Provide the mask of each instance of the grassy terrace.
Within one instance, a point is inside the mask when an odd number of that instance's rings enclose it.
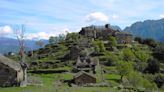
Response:
[[[65,73],[61,74],[41,74],[37,75],[35,74],[32,76],[40,77],[43,82],[43,86],[28,86],[23,88],[19,87],[14,87],[0,88],[0,92],[119,92],[118,90],[110,87],[68,87],[68,85],[67,84],[63,84],[60,86],[55,85],[54,82],[55,80],[64,79],[72,79],[73,77],[73,75],[69,73]]]
[[[37,87],[29,86],[31,87],[21,88],[4,88],[2,89],[1,87],[0,92],[120,92],[118,91],[117,90],[105,87],[101,88],[103,87],[91,87],[93,88],[89,87],[67,87],[61,86],[63,87],[48,86]]]

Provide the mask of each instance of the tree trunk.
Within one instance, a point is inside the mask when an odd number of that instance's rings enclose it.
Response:
[[[21,82],[20,87],[26,87],[27,85],[27,68],[23,68],[23,81]]]
[[[21,57],[21,63],[20,61],[21,65],[21,66],[23,70],[23,79],[20,85],[22,87],[26,87],[27,85],[27,66],[25,62],[25,59],[24,48],[22,48]]]

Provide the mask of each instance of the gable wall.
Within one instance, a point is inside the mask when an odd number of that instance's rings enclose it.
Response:
[[[14,84],[17,80],[17,72],[13,69],[8,66],[1,63],[0,64],[0,86],[10,86]]]

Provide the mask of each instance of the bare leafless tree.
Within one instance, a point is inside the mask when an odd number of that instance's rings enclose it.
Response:
[[[20,86],[24,87],[27,86],[27,66],[25,62],[25,52],[24,54],[25,50],[25,42],[24,41],[25,37],[24,33],[25,35],[25,25],[22,24],[21,26],[17,26],[15,29],[15,33],[19,44],[19,48],[20,62],[21,66],[23,70],[23,80],[20,84]]]

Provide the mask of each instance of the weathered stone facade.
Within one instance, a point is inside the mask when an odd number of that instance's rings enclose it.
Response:
[[[97,64],[97,60],[95,58],[87,57],[78,57],[77,62],[76,60],[76,64],[74,68],[78,71],[82,71],[91,72],[92,70],[93,73],[97,73],[95,72],[95,68]]]
[[[80,34],[88,38],[94,39],[98,39],[107,40],[109,39],[109,36],[113,36],[117,38],[118,45],[119,44],[131,44],[132,42],[132,35],[128,33],[122,32],[121,31],[112,29],[109,24],[104,25],[106,26],[93,26],[83,27],[79,33]]]
[[[120,44],[131,44],[132,43],[132,39],[133,39],[131,34],[124,32],[117,32],[115,35],[115,36],[117,39],[117,43]]]
[[[86,36],[84,37],[93,38],[95,39],[98,38],[105,40],[107,40],[109,36],[113,36],[115,33],[116,32],[118,31],[116,30],[111,29],[109,24],[107,24],[103,27],[104,26],[95,26],[91,25],[93,26],[83,27],[79,33],[80,34]]]
[[[0,57],[0,86],[3,87],[8,86],[19,85],[20,83],[23,79],[23,72],[20,64],[3,56],[1,54]]]
[[[80,86],[91,83],[96,83],[96,78],[92,75],[82,71],[83,72],[80,72],[74,76],[74,79],[73,79],[76,85],[80,85]]]

